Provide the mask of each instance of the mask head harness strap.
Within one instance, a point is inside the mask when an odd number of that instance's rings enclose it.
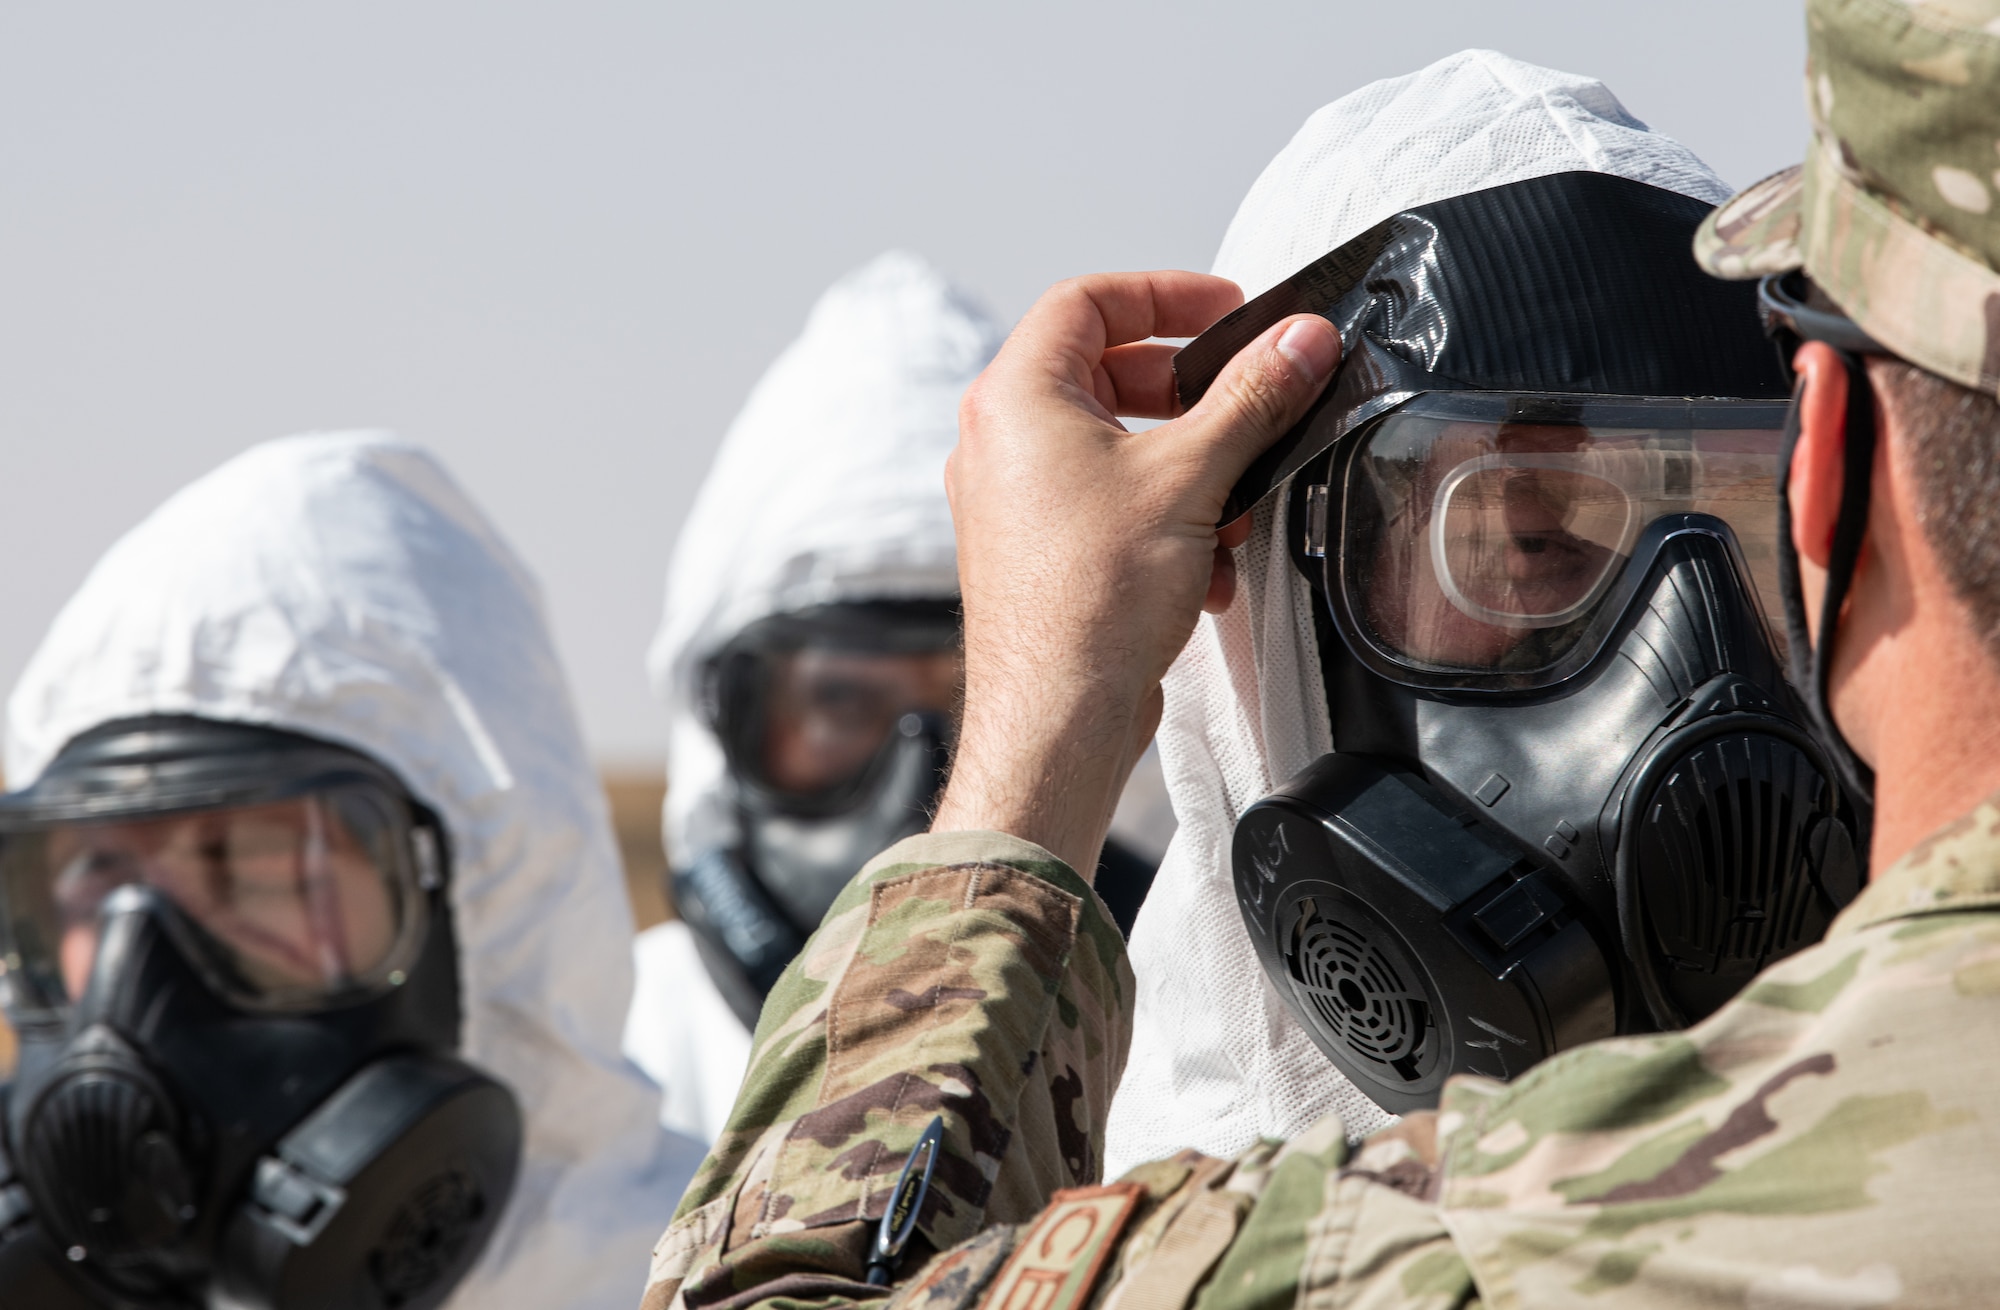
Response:
[[[1872,816],[1873,770],[1855,753],[1834,721],[1829,702],[1829,678],[1839,615],[1850,591],[1870,513],[1873,463],[1877,441],[1874,393],[1864,361],[1867,356],[1891,354],[1844,314],[1809,305],[1800,273],[1766,277],[1759,285],[1759,312],[1787,367],[1797,348],[1807,340],[1824,342],[1836,351],[1848,375],[1842,489],[1819,618],[1817,645],[1810,638],[1798,556],[1794,545],[1788,484],[1801,424],[1797,395],[1785,429],[1778,470],[1778,546],[1781,595],[1785,611],[1792,674],[1844,786],[1860,811],[1858,841],[1865,849]]]

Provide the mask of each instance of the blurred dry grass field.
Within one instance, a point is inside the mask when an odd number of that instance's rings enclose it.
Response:
[[[660,815],[665,793],[664,769],[657,767],[608,769],[602,775],[627,887],[637,928],[644,929],[674,916],[666,891],[666,861],[661,839]],[[16,1041],[12,1028],[0,1016],[0,1081],[11,1075],[16,1057]]]
[[[601,773],[637,928],[641,930],[675,917],[666,885],[667,863],[662,840],[661,815],[665,794],[664,767],[645,768],[608,769]]]

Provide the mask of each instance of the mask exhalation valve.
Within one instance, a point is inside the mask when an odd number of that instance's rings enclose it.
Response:
[[[110,1030],[97,1029],[77,1045],[71,1068],[58,1074],[37,1097],[28,1120],[22,1160],[32,1178],[61,1181],[61,1188],[42,1187],[38,1202],[49,1228],[73,1263],[88,1261],[121,1284],[159,1251],[173,1248],[196,1218],[195,1185],[181,1143],[172,1101]]]
[[[1661,1027],[1678,1028],[1712,1013],[1766,966],[1817,941],[1860,887],[1861,863],[1841,814],[1839,794],[1820,748],[1799,729],[1766,713],[1730,713],[1696,719],[1664,741],[1633,780],[1619,840],[1616,870],[1621,927],[1648,1008]]]

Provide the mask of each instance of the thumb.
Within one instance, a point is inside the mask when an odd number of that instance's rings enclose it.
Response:
[[[1203,452],[1202,461],[1208,474],[1218,483],[1218,503],[1253,460],[1300,419],[1333,374],[1342,354],[1339,334],[1330,322],[1315,313],[1298,314],[1273,325],[1233,357],[1196,405],[1171,425],[1182,439],[1192,442]]]

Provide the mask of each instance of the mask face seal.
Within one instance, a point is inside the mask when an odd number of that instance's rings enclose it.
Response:
[[[1565,173],[1399,214],[1256,300],[1183,351],[1182,401],[1192,404],[1227,354],[1284,314],[1317,309],[1340,326],[1347,356],[1324,401],[1238,486],[1231,511],[1247,508],[1283,479],[1294,562],[1310,584],[1335,750],[1240,816],[1231,860],[1240,908],[1268,977],[1318,1045],[1363,1091],[1393,1113],[1431,1106],[1452,1072],[1512,1078],[1554,1052],[1615,1033],[1675,1028],[1712,1012],[1766,965],[1813,942],[1861,884],[1857,816],[1782,669],[1775,476],[1786,407],[1747,290],[1703,278],[1686,251],[1706,205],[1619,178]]]
[[[33,787],[0,799],[0,927],[8,1010],[22,1037],[19,1077],[4,1089],[5,1160],[0,1160],[0,1206],[19,1221],[0,1230],[0,1303],[14,1304],[16,1289],[63,1286],[72,1305],[436,1306],[453,1290],[489,1238],[511,1191],[522,1143],[519,1108],[507,1088],[456,1057],[460,1011],[443,828],[385,768],[347,749],[274,730],[181,717],[108,724],[71,742]]]

